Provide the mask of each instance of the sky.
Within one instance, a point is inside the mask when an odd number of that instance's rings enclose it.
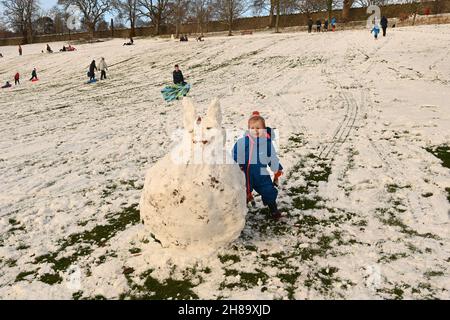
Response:
[[[39,3],[41,4],[42,8],[46,10],[51,8],[55,5],[57,4],[57,0],[40,0]]]

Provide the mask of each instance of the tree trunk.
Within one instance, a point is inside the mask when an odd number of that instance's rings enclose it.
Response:
[[[342,19],[344,22],[348,22],[350,19],[350,9],[353,3],[353,0],[343,0],[343,4]]]
[[[229,23],[228,23],[229,25],[228,36],[232,36],[232,32],[233,20],[233,9],[230,4],[229,9]]]
[[[160,19],[161,18],[157,17],[155,23],[155,30],[154,34],[157,35],[159,35],[160,29]]]
[[[114,22],[113,18],[111,18],[110,23],[111,33],[111,37],[114,37]]]
[[[279,26],[280,10],[280,0],[277,0],[276,3],[276,28],[275,32],[278,33],[279,33]]]
[[[131,24],[130,34],[130,38],[132,38],[136,36],[135,23],[134,19],[133,22]]]
[[[272,28],[274,27],[274,6],[275,0],[271,0],[270,10],[269,15],[269,27]]]

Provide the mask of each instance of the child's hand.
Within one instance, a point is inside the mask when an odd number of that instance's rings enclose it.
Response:
[[[279,179],[283,173],[282,171],[278,171],[274,174],[274,178],[273,183],[276,187],[279,187]]]

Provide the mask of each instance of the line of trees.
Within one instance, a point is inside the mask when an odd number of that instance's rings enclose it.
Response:
[[[12,32],[22,36],[25,43],[32,41],[33,35],[37,34],[66,33],[70,32],[67,23],[70,14],[68,9],[76,8],[79,14],[80,24],[79,31],[89,31],[93,37],[94,32],[108,29],[109,25],[105,20],[105,16],[115,16],[114,22],[115,28],[130,27],[130,37],[136,36],[136,27],[147,26],[153,26],[155,35],[161,34],[163,25],[174,25],[178,38],[182,24],[187,22],[196,24],[198,33],[202,34],[210,21],[219,21],[227,26],[229,35],[232,35],[233,26],[236,19],[250,13],[255,16],[268,15],[268,26],[278,32],[280,15],[300,12],[309,15],[314,12],[328,12],[328,18],[331,18],[332,10],[339,8],[343,9],[340,19],[345,22],[349,20],[350,7],[366,7],[372,4],[382,5],[399,2],[415,2],[419,4],[424,0],[263,0],[58,0],[58,5],[47,11],[41,9],[37,0],[0,0],[4,15],[0,19],[0,35],[6,35]],[[434,0],[433,12],[444,11],[445,0]]]

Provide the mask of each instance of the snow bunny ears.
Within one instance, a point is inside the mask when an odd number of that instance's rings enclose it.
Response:
[[[222,115],[219,100],[218,98],[214,98],[210,104],[208,108],[206,117],[204,120],[199,116],[197,116],[195,107],[192,99],[188,97],[184,97],[182,101],[183,109],[183,119],[184,129],[189,132],[193,132],[195,124],[196,126],[202,125],[203,128],[208,129],[221,129]]]

